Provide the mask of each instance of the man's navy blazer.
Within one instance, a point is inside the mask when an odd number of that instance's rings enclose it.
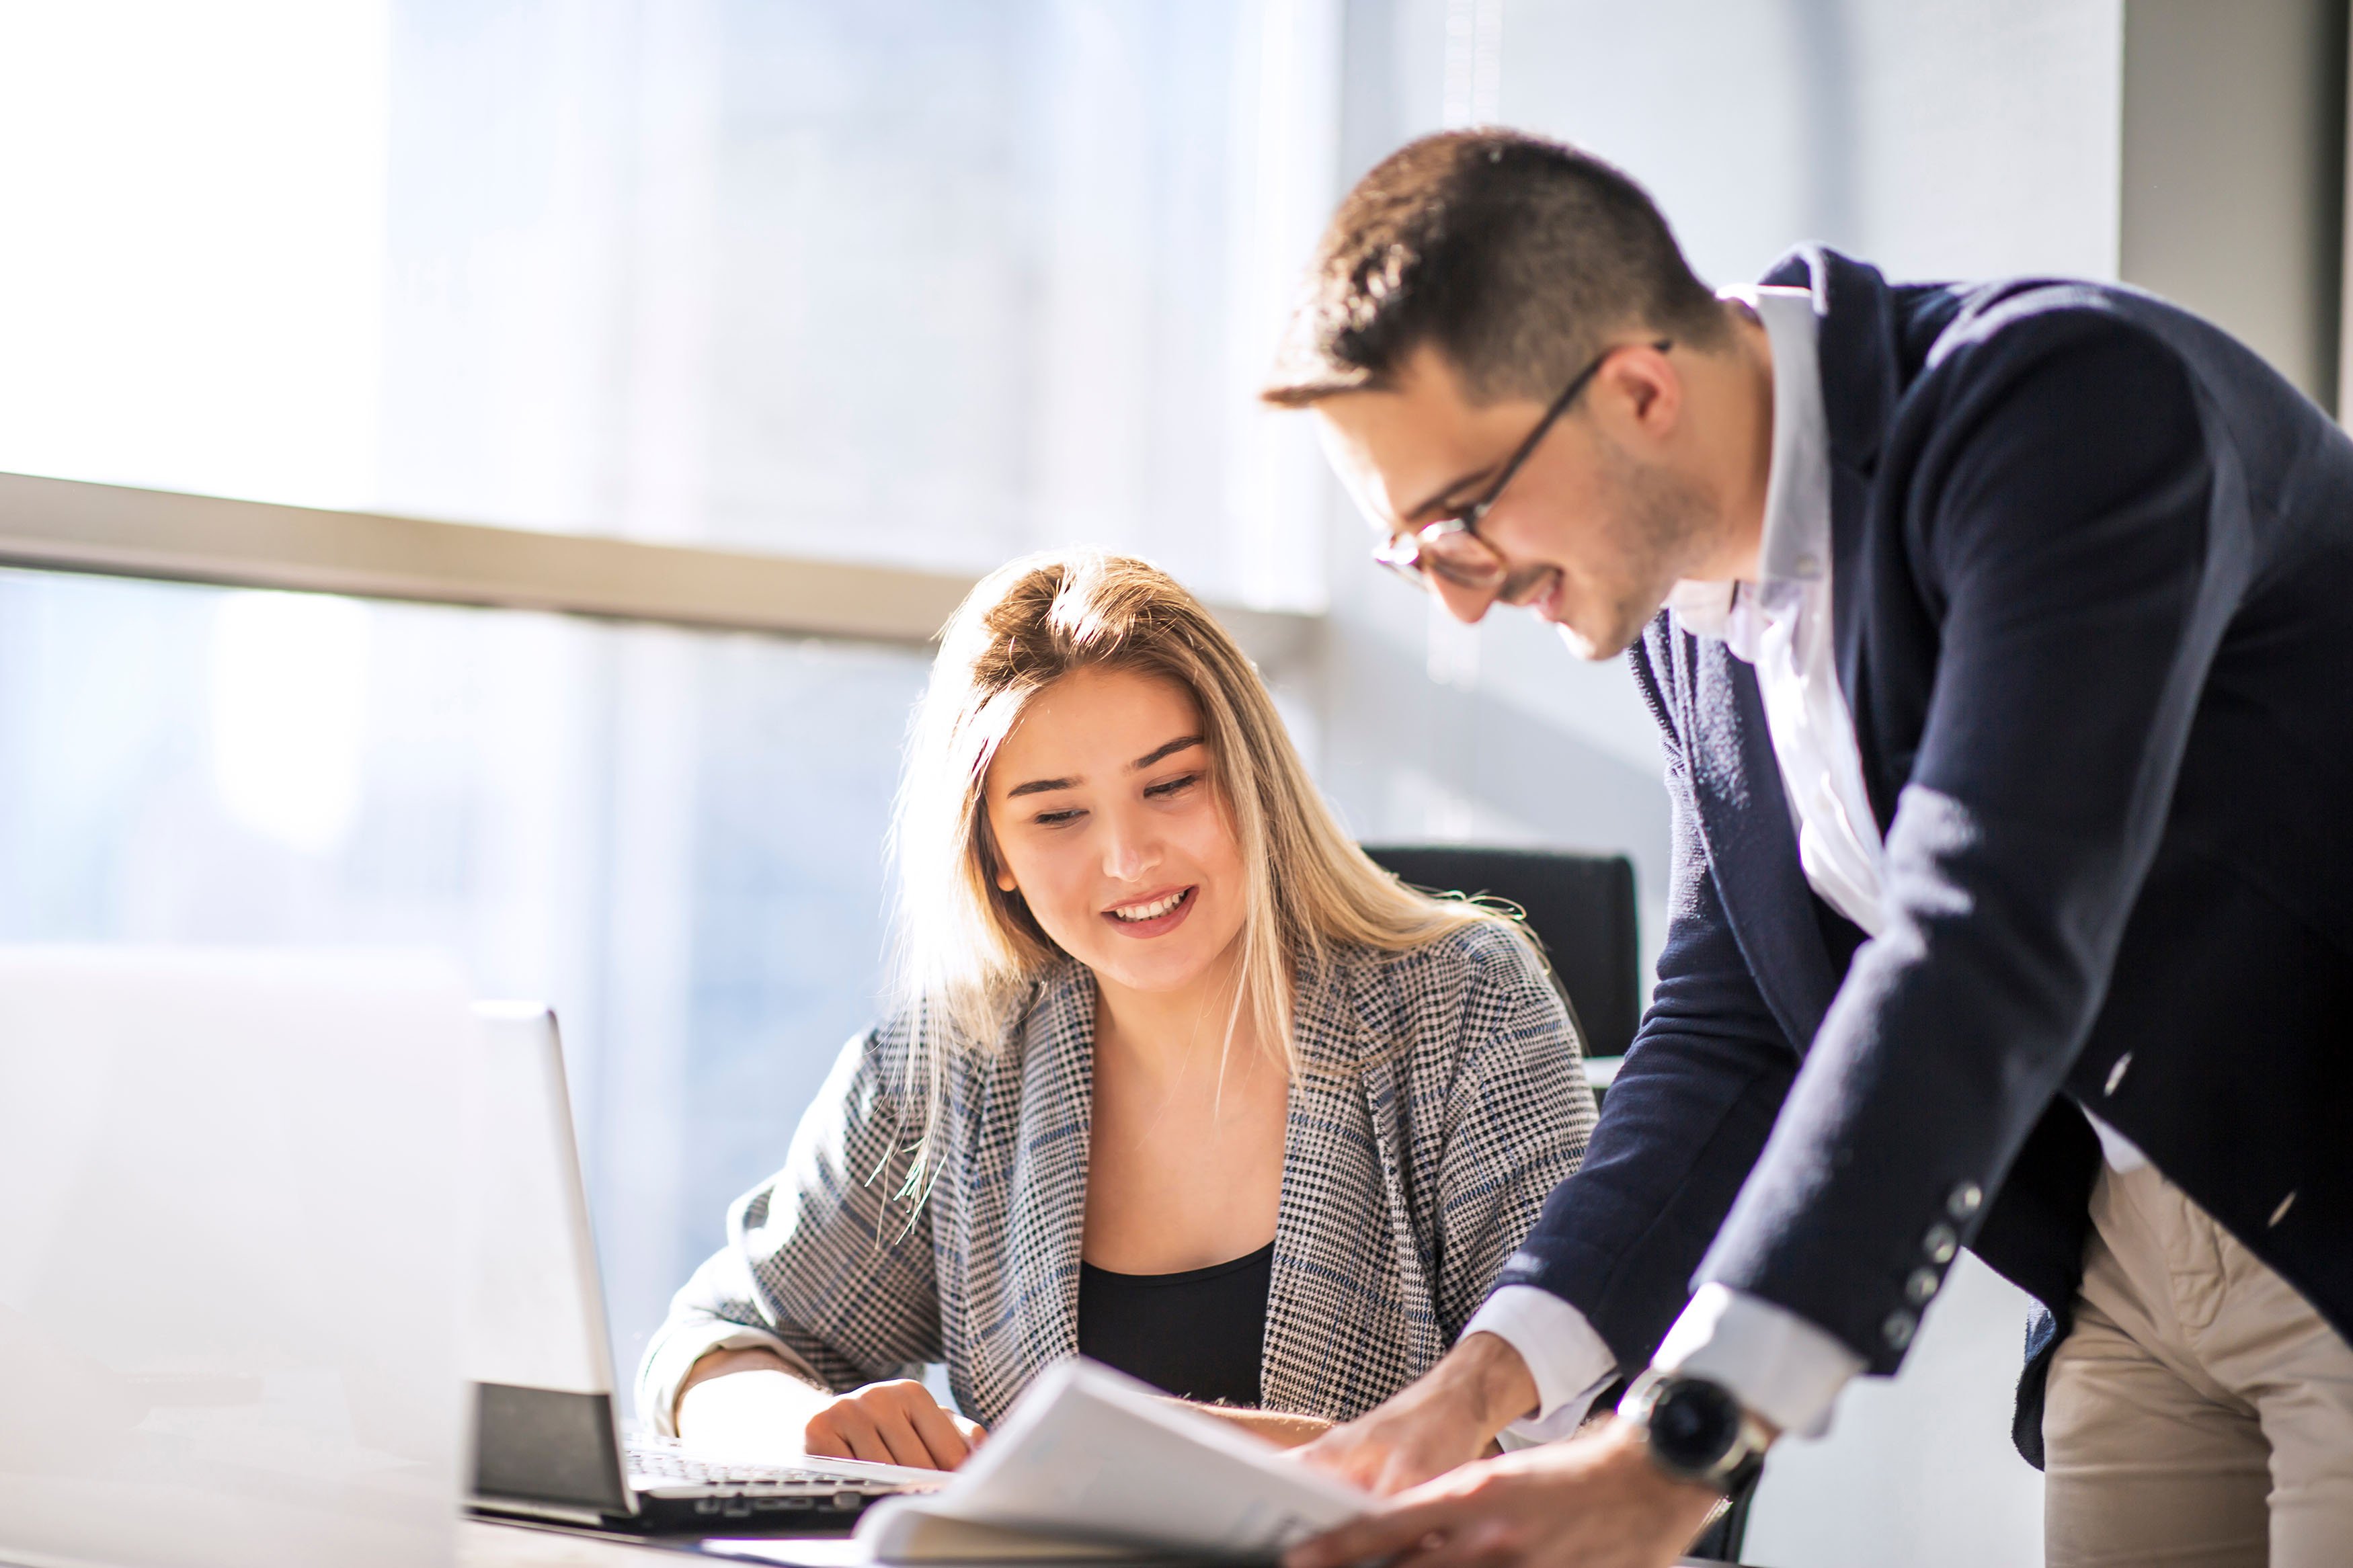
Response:
[[[2092,1108],[2345,1332],[2353,1321],[2353,441],[2244,346],[2189,314],[2130,289],[2062,280],[1904,287],[1835,252],[1804,249],[1766,279],[1812,289],[1830,440],[1836,663],[1884,847],[1884,934],[1869,942],[1808,887],[1751,668],[1661,615],[1629,658],[1663,732],[1674,831],[1669,928],[1653,997],[1578,1173],[1557,1190],[1501,1282],[1544,1286],[1582,1310],[1630,1373],[1645,1363],[1696,1284],[1715,1280],[1792,1310],[1839,1337],[1881,1374],[1896,1369],[1957,1238],[2049,1310],[2031,1329],[2015,1438],[2039,1465],[2042,1376],[2075,1297],[2100,1148],[2078,1106]]]

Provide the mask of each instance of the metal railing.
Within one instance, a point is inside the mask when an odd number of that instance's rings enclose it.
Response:
[[[0,566],[577,615],[722,630],[919,645],[931,639],[976,580],[971,574],[276,504],[14,474],[0,474]],[[1288,666],[1311,647],[1320,616],[1217,605],[1216,613],[1262,667]]]

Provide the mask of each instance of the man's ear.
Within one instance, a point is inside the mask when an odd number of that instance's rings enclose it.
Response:
[[[1645,342],[1619,351],[1604,368],[1599,378],[1621,406],[1630,424],[1644,436],[1656,440],[1672,429],[1679,416],[1683,390],[1680,371],[1669,356]]]

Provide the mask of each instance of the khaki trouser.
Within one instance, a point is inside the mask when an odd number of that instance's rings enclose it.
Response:
[[[2073,1331],[2055,1352],[2044,1415],[2046,1561],[2055,1568],[2159,1564],[2221,1568],[2341,1568],[2353,1563],[2353,1352],[2305,1300],[2152,1167],[2120,1174],[2104,1166],[2091,1200],[2094,1226]]]

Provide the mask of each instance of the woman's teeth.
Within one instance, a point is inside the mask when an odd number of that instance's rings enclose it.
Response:
[[[1182,900],[1189,889],[1181,889],[1152,903],[1114,908],[1109,911],[1115,919],[1130,922],[1139,922],[1157,918],[1173,910]]]

